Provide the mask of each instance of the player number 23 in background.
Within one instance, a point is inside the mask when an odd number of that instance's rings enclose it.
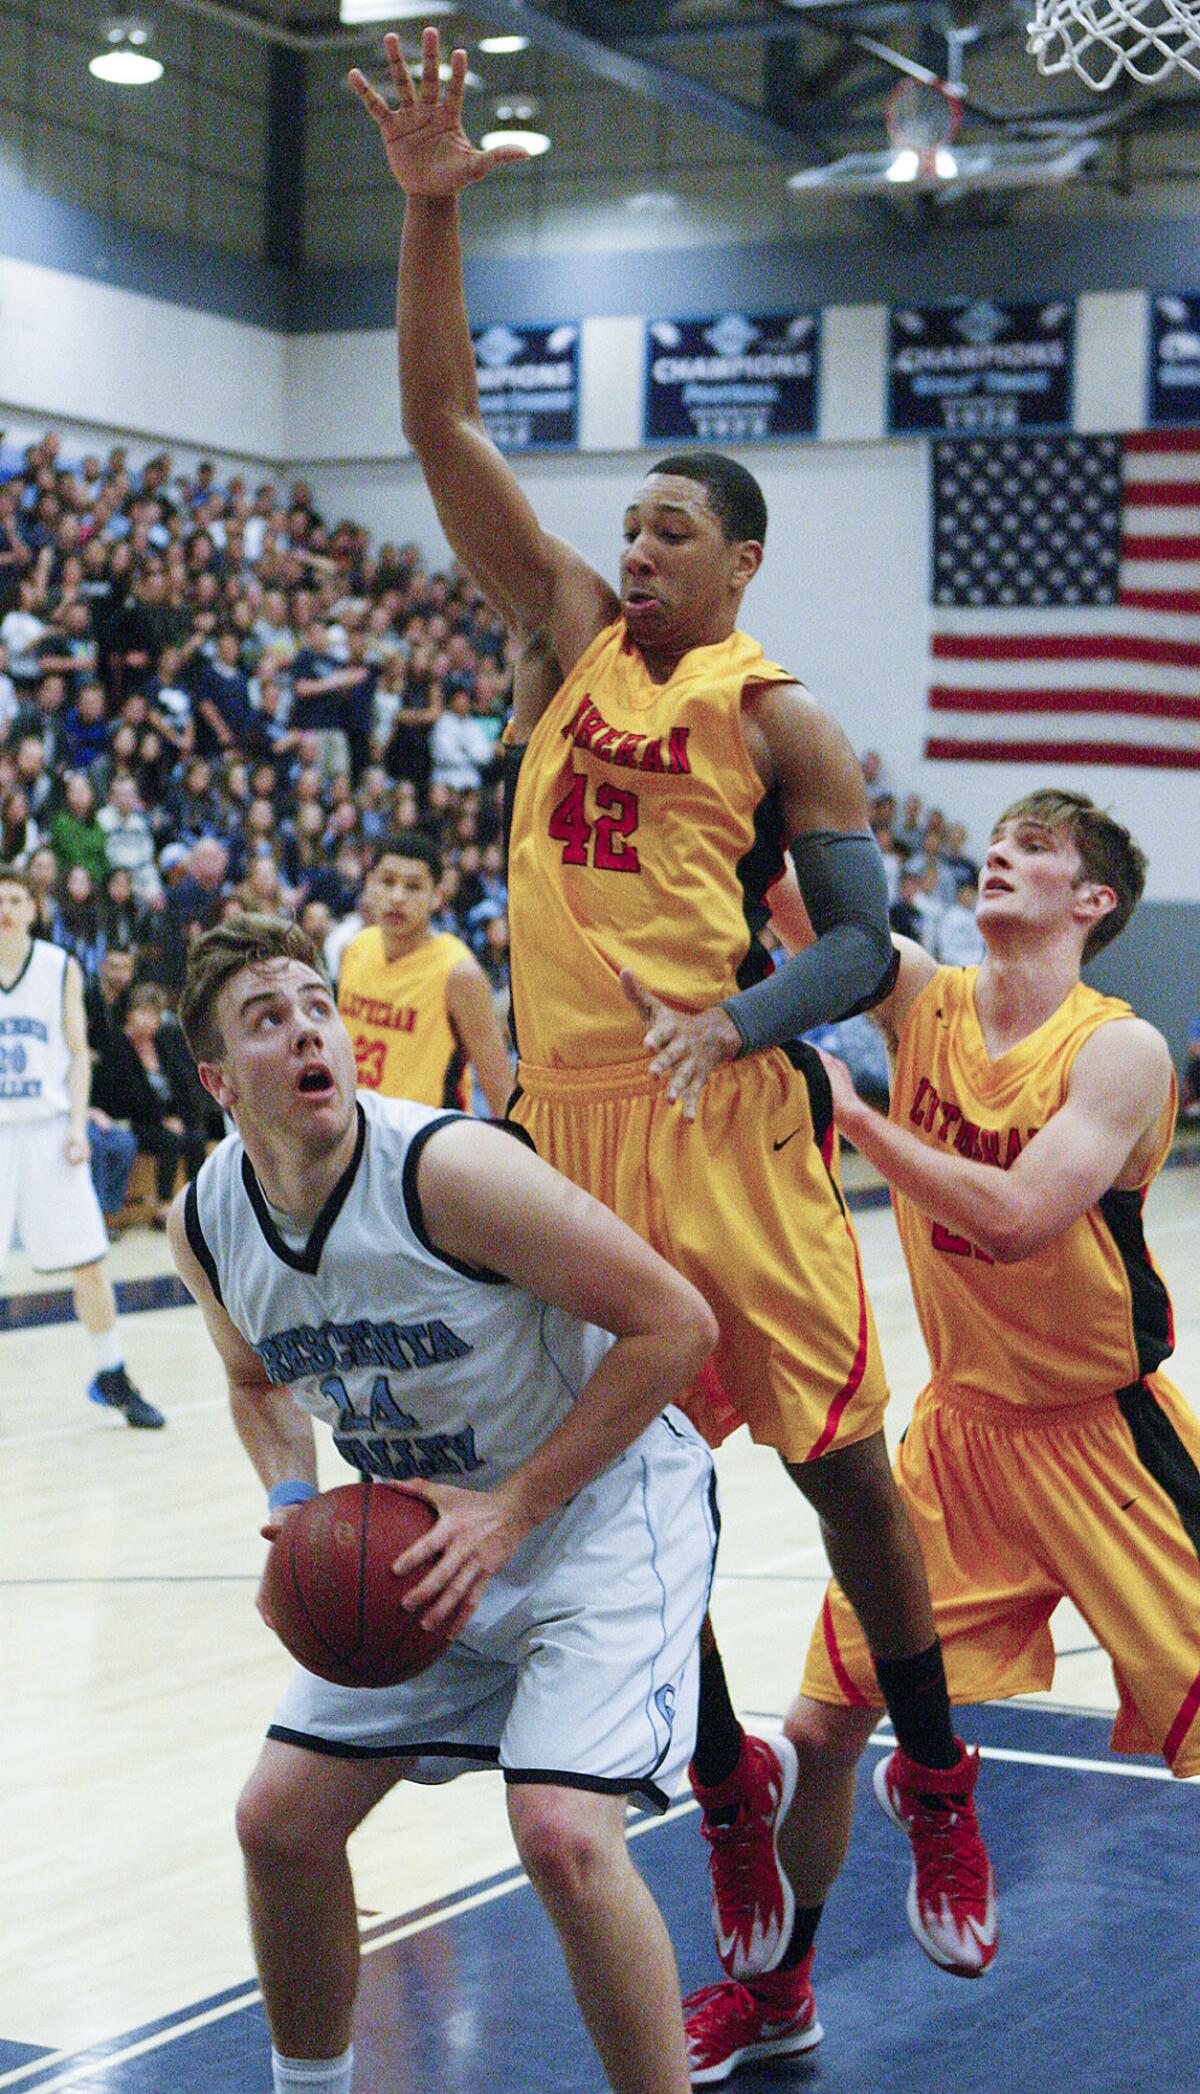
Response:
[[[382,1083],[383,1071],[386,1050],[384,1042],[371,1040],[363,1036],[357,1036],[354,1043],[358,1087],[369,1089],[378,1089]]]
[[[589,819],[588,782],[584,775],[572,769],[568,790],[550,813],[549,835],[563,844],[562,863],[581,866],[590,864],[597,870],[636,873],[641,869],[637,849],[629,840],[636,832],[639,820],[638,794],[605,781],[594,789],[592,815]]]

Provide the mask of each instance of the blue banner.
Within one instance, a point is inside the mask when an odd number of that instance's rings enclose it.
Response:
[[[987,299],[968,303],[892,310],[889,317],[888,428],[890,434],[923,433],[1000,434],[1026,429],[1067,429],[1071,428],[1075,315],[1073,302],[1004,302]]]
[[[549,448],[575,448],[578,441],[579,391],[579,326],[574,323],[560,323],[551,327],[495,325],[472,333],[482,417],[490,435],[501,450],[510,453]]]
[[[819,319],[812,313],[749,315],[735,313],[694,320],[656,319],[646,324],[644,435],[648,442],[681,441],[718,445],[814,435],[816,427],[816,377]]]
[[[1152,299],[1151,320],[1149,421],[1153,424],[1172,426],[1200,423],[1200,294],[1162,294]]]

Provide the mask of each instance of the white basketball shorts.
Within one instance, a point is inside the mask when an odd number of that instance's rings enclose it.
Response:
[[[19,1228],[22,1245],[34,1269],[46,1273],[72,1270],[99,1260],[108,1249],[108,1237],[87,1162],[68,1163],[65,1153],[69,1122],[64,1114],[16,1124],[0,1124],[0,1271],[11,1247],[15,1229]]]
[[[341,1688],[298,1668],[273,1716],[269,1737],[337,1756],[403,1758],[405,1778],[439,1784],[472,1769],[499,1766],[509,1783],[550,1783],[629,1795],[662,1810],[680,1783],[694,1746],[699,1680],[698,1635],[709,1597],[717,1534],[714,1476],[709,1451],[682,1414],[669,1409],[613,1464],[532,1535],[488,1585],[465,1633],[423,1675],[392,1688]]]

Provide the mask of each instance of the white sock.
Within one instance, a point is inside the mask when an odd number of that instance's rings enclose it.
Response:
[[[113,1370],[123,1365],[123,1348],[118,1325],[105,1332],[90,1334],[97,1370],[101,1372]]]
[[[274,2094],[350,2094],[353,2066],[353,2045],[340,2057],[332,2059],[295,2059],[284,2057],[271,2048]]]

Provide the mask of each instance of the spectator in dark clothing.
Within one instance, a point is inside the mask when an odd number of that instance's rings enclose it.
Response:
[[[919,943],[922,919],[916,904],[916,897],[920,891],[920,874],[918,870],[906,868],[900,874],[898,899],[889,907],[889,920],[892,930]]]
[[[114,1040],[118,1038],[133,979],[136,957],[131,948],[109,943],[96,979],[85,991],[85,1010],[88,1041],[93,1063],[92,1094],[88,1117],[91,1174],[101,1208],[107,1220],[117,1213],[123,1203],[138,1145],[132,1128],[121,1125],[113,1111],[109,1064]]]
[[[235,629],[227,626],[218,633],[214,655],[197,654],[187,672],[187,683],[193,706],[197,752],[211,754],[244,748],[253,729],[255,715],[251,706],[248,677],[238,663],[239,637]]]
[[[190,1180],[204,1161],[207,1143],[207,1115],[199,1081],[180,1029],[167,1020],[167,999],[159,984],[144,983],[132,988],[121,1029],[111,1040],[106,1060],[104,1109],[115,1119],[129,1123],[140,1151],[155,1157],[157,1184],[156,1222],[164,1221],[181,1161]]]
[[[83,684],[77,696],[64,717],[58,752],[58,761],[71,770],[89,771],[104,755],[109,743],[110,727],[105,690],[99,682],[89,680]]]
[[[190,846],[204,836],[219,837],[225,825],[223,806],[213,783],[212,767],[207,758],[196,756],[188,762],[181,778],[168,787],[165,804],[172,837]]]
[[[61,894],[55,910],[51,932],[52,941],[74,955],[82,969],[85,986],[96,978],[105,952],[105,937],[92,875],[84,863],[74,863],[64,872]]]
[[[214,836],[203,836],[194,843],[188,855],[186,874],[175,884],[167,887],[157,927],[158,977],[172,991],[182,986],[188,952],[195,937],[217,920],[230,857],[225,845]]]

